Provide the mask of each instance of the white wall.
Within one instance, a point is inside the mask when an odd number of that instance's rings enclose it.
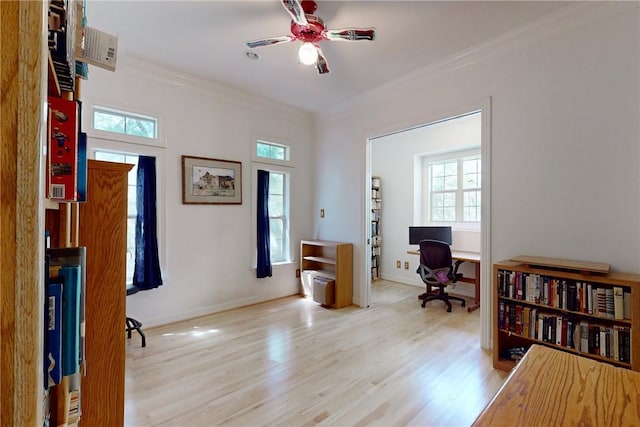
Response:
[[[380,274],[383,279],[424,287],[416,272],[419,261],[419,256],[407,254],[408,249],[417,249],[417,245],[408,245],[408,226],[413,225],[426,225],[416,218],[422,218],[420,202],[426,191],[422,187],[422,162],[418,157],[480,147],[481,139],[481,114],[473,114],[419,127],[373,139],[371,143],[371,165],[372,175],[381,177],[381,187],[382,209],[380,219],[382,240]],[[452,248],[456,250],[481,252],[479,225],[475,231],[454,226]],[[459,283],[457,292],[473,295],[473,286],[465,283]],[[462,264],[460,273],[473,277],[474,266]],[[401,269],[396,267],[397,260],[401,260]],[[404,268],[405,262],[409,262],[409,269]]]
[[[142,292],[127,298],[127,312],[148,326],[156,325],[298,293],[299,279],[295,278],[300,239],[309,238],[312,233],[312,184],[314,165],[311,160],[313,126],[312,117],[278,104],[208,82],[194,79],[131,58],[119,57],[118,70],[114,73],[91,67],[89,80],[82,84],[82,96],[85,114],[90,116],[90,107],[94,104],[152,115],[160,118],[161,145],[165,145],[158,164],[161,225],[165,284],[158,289]],[[293,264],[274,266],[272,279],[256,279],[252,266],[254,255],[251,230],[255,215],[251,208],[252,185],[251,162],[254,140],[259,137],[291,145],[295,168],[292,172],[291,233]],[[182,205],[181,200],[181,155],[188,155],[242,161],[242,205]]]
[[[522,254],[538,255],[611,263],[614,270],[640,272],[640,226],[639,74],[640,22],[637,2],[579,2],[555,14],[432,67],[417,72],[324,114],[318,119],[317,186],[316,207],[326,208],[330,218],[315,221],[319,237],[352,242],[356,245],[354,297],[356,304],[368,277],[363,272],[367,228],[364,201],[369,194],[365,168],[365,142],[367,138],[400,130],[467,111],[491,97],[491,248],[489,256],[492,262]]]

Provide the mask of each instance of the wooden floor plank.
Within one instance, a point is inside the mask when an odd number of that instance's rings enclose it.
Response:
[[[442,302],[434,301],[421,308],[417,288],[385,281],[373,283],[372,304],[370,309],[351,307],[336,310],[326,309],[307,299],[292,297],[147,330],[147,347],[142,349],[136,336],[127,342],[126,426],[205,426],[218,425],[241,426],[461,426],[470,425],[502,384],[507,375],[493,369],[491,353],[479,347],[479,311],[469,313],[459,306],[447,313]]]

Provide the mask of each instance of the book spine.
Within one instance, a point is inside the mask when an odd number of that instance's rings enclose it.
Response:
[[[60,383],[62,375],[62,357],[61,352],[62,330],[62,302],[63,286],[61,282],[52,281],[47,285],[46,296],[47,301],[46,305],[47,309],[46,324],[46,357],[44,361],[47,368],[47,381],[44,385],[49,387]]]
[[[624,319],[624,293],[622,287],[613,287],[614,303],[614,319]]]
[[[80,266],[75,266],[65,265],[60,268],[59,274],[64,283],[63,302],[62,331],[62,372],[65,376],[75,374],[79,369],[79,334],[80,336],[79,321],[80,287],[81,283]]]

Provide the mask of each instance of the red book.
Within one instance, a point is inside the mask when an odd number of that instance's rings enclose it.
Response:
[[[46,193],[48,198],[59,201],[75,201],[77,196],[78,135],[79,124],[78,119],[78,102],[55,97],[48,97],[49,113],[48,140],[47,173]]]

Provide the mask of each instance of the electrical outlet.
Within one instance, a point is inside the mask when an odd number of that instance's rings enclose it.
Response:
[[[407,270],[409,269],[409,262],[405,261],[404,264],[404,269]]]
[[[396,268],[401,268],[401,262],[402,261],[398,260],[396,262]]]
[[[320,217],[323,218],[325,217],[325,211],[324,209],[320,209]]]

